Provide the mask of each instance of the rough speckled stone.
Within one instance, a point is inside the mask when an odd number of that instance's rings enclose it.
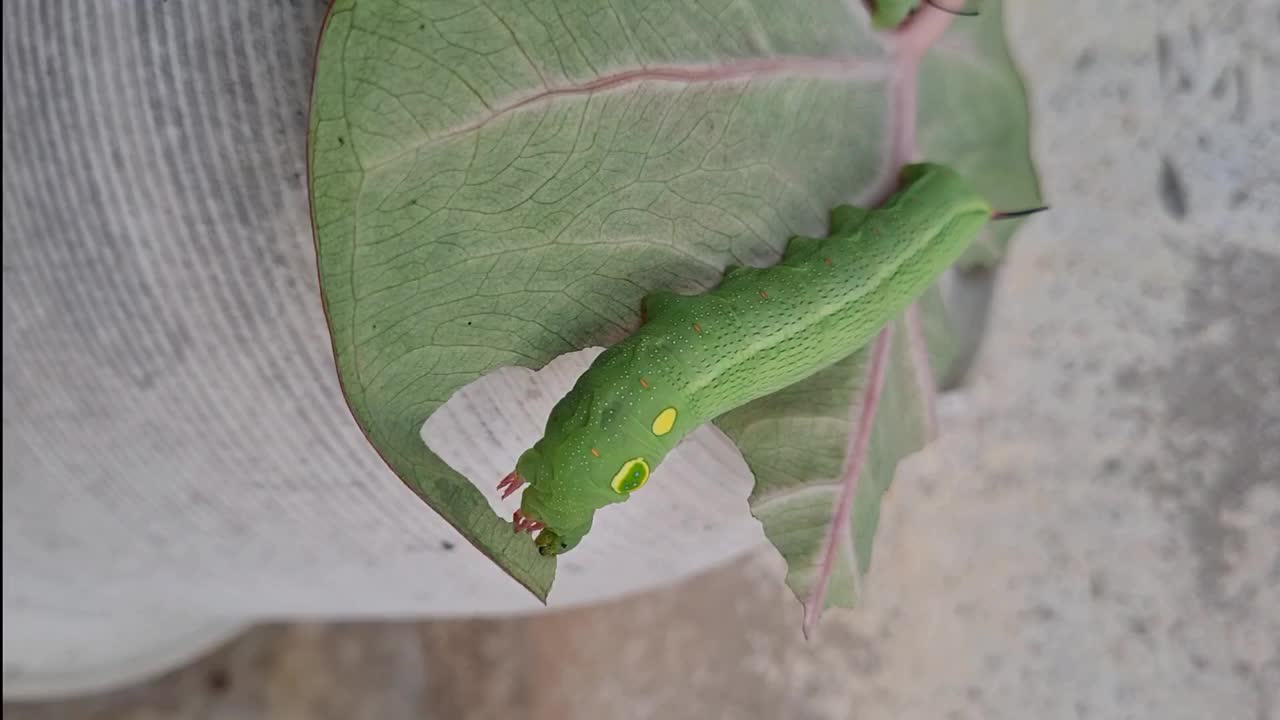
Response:
[[[306,625],[257,629],[197,664],[137,689],[66,703],[5,706],[8,718],[492,718],[911,718],[1274,718],[1280,709],[1280,217],[1275,158],[1280,157],[1280,12],[1265,0],[1206,4],[1184,0],[1151,4],[1099,2],[1014,4],[1010,17],[1018,57],[1032,85],[1036,148],[1052,212],[1028,224],[999,280],[988,338],[968,389],[945,400],[943,440],[905,464],[888,500],[864,609],[826,617],[815,643],[799,639],[799,608],[781,585],[781,564],[768,551],[672,589],[581,610],[525,619],[383,625]]]

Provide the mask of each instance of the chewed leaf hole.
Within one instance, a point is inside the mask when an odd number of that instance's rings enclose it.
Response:
[[[633,494],[628,501],[598,510],[593,529],[577,548],[559,559],[559,570],[551,599],[554,604],[576,602],[575,598],[617,595],[672,582],[715,566],[766,540],[760,525],[748,509],[747,499],[754,481],[738,449],[718,428],[708,423],[691,433],[653,471],[644,492]],[[466,478],[485,496],[496,515],[507,521],[519,506],[522,490],[503,500],[496,484],[513,469],[520,454],[540,438],[554,404],[564,395],[603,348],[591,348],[559,356],[538,372],[516,367],[500,368],[461,388],[422,425],[421,436],[428,448]],[[603,482],[607,484],[615,468],[609,468]],[[525,534],[519,541],[534,542]]]

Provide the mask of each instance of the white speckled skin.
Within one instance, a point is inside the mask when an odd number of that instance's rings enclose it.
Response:
[[[703,294],[683,296],[663,290],[644,298],[646,322],[635,332],[601,354],[553,409],[541,439],[517,461],[516,474],[529,484],[520,500],[523,516],[547,525],[537,537],[541,551],[557,555],[573,549],[590,529],[595,511],[602,507],[627,500],[630,494],[614,491],[610,481],[621,468],[640,457],[654,473],[668,453],[692,430],[735,408],[800,381],[860,349],[938,279],[970,245],[974,236],[990,220],[992,208],[959,173],[940,165],[925,163],[906,166],[901,173],[901,188],[874,211],[844,205],[833,210],[827,238],[792,237],[783,258],[770,268],[740,267],[729,270],[717,286]],[[654,418],[669,408],[677,412],[674,428],[660,436],[650,431]]]

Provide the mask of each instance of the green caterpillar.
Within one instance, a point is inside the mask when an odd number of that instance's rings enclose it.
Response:
[[[715,289],[692,297],[659,290],[644,297],[640,329],[600,354],[551,412],[543,437],[519,457],[515,470],[497,485],[506,497],[528,482],[514,517],[515,532],[541,530],[535,541],[541,554],[554,555],[573,549],[590,530],[596,509],[625,500],[644,485],[664,457],[688,432],[730,410],[806,378],[863,347],[955,261],[989,219],[1025,213],[994,214],[989,204],[957,173],[937,164],[914,164],[902,169],[899,189],[877,210],[842,205],[831,212],[828,238],[791,237],[781,262],[769,268],[733,267]]]
[[[920,4],[922,0],[871,0],[871,14],[873,27],[880,29],[888,29],[898,27]],[[956,15],[967,16],[977,16],[977,12],[959,10],[947,7],[936,0],[923,0],[928,4],[944,12]],[[954,4],[958,4],[954,0],[950,0]]]

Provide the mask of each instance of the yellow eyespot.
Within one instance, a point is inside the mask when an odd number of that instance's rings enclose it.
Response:
[[[639,489],[646,483],[650,472],[649,467],[643,458],[635,458],[627,461],[613,478],[610,484],[614,491],[620,494],[625,494]]]
[[[658,436],[662,436],[668,433],[673,429],[677,415],[677,410],[672,407],[668,407],[659,413],[654,420],[651,427],[652,433]]]

